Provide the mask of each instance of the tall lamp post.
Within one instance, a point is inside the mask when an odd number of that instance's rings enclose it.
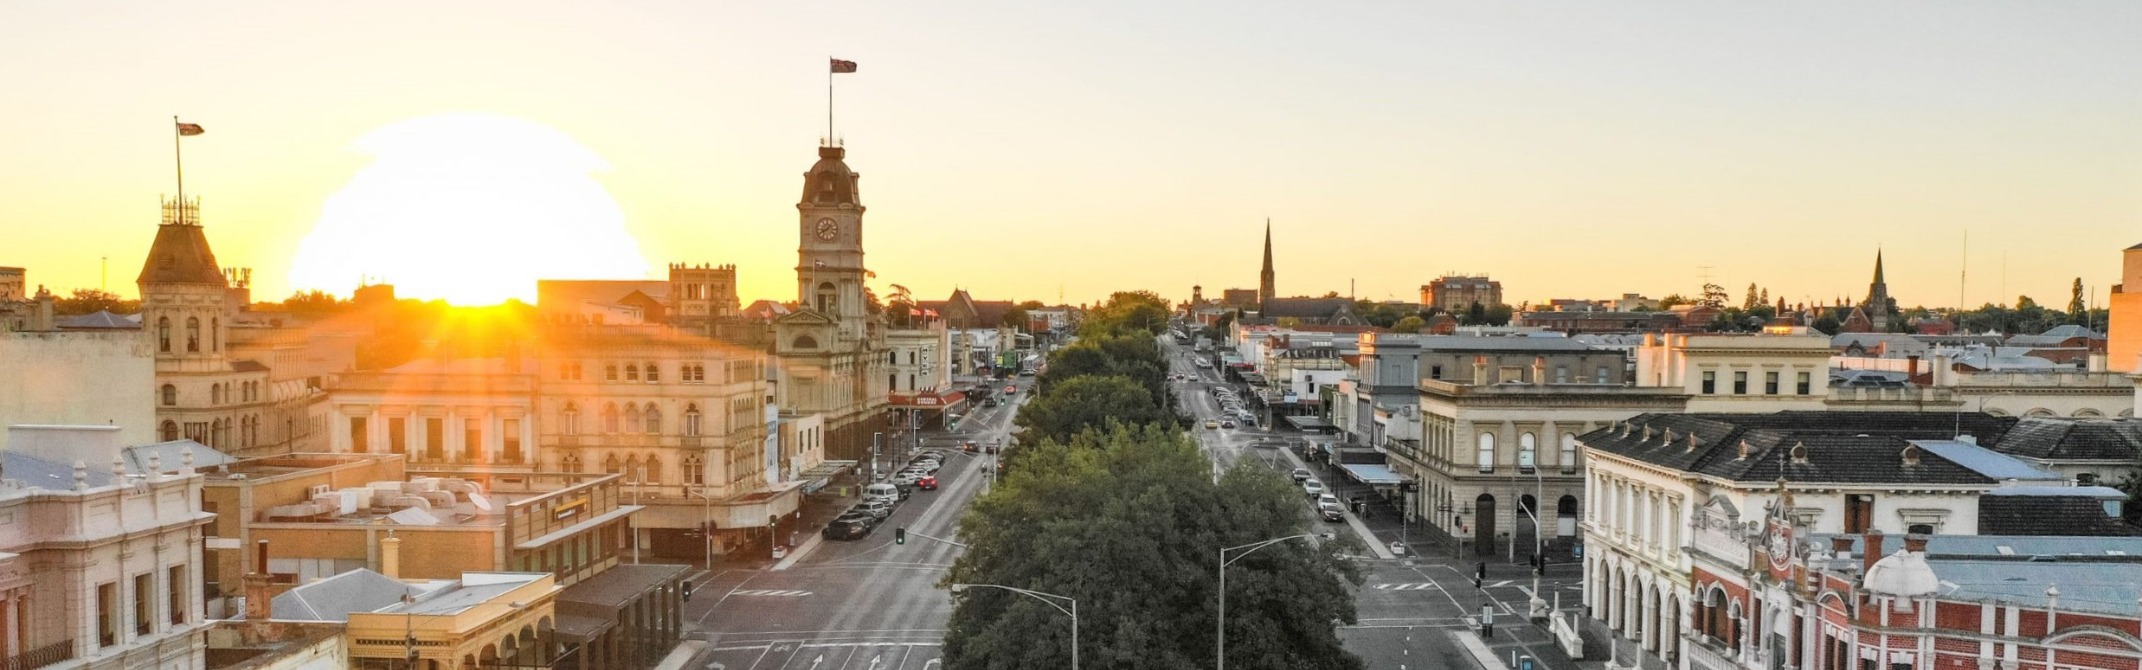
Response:
[[[1525,512],[1534,522],[1535,550],[1533,556],[1536,565],[1532,581],[1532,595],[1528,603],[1530,617],[1536,621],[1546,617],[1547,603],[1540,591],[1540,580],[1545,567],[1544,546],[1544,533],[1538,508],[1542,503],[1544,496],[1543,476],[1533,456],[1520,452],[1521,465],[1528,467],[1534,473],[1536,489],[1532,505],[1525,506]],[[1518,502],[1522,502],[1521,494]]]
[[[955,583],[948,586],[953,593],[959,593],[969,588],[993,588],[1009,591],[1027,596],[1043,602],[1070,616],[1072,634],[1071,654],[1072,670],[1079,670],[1077,599],[1072,597],[994,584],[977,584]]]
[[[1316,534],[1300,534],[1220,549],[1217,572],[1219,592],[1218,611],[1216,618],[1216,669],[1224,670],[1225,624],[1225,611],[1226,589],[1225,570],[1227,566],[1249,554],[1271,545],[1291,540],[1316,537]],[[1239,552],[1230,559],[1230,552]]]

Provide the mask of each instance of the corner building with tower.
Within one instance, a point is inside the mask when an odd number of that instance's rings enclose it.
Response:
[[[798,309],[774,321],[774,352],[779,368],[778,405],[788,411],[823,416],[828,459],[859,460],[869,457],[873,432],[886,430],[887,389],[871,381],[885,378],[890,371],[883,318],[869,312],[865,281],[871,274],[864,265],[863,234],[864,207],[859,196],[859,176],[845,162],[845,147],[824,145],[818,149],[819,159],[804,176],[804,190],[797,206],[799,219]]]

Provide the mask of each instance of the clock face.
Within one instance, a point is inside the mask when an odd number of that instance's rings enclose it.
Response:
[[[834,240],[838,234],[839,227],[836,221],[830,218],[821,218],[816,225],[816,234],[819,239],[827,241]]]

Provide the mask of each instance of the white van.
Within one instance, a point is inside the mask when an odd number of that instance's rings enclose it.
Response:
[[[867,486],[864,490],[862,500],[867,501],[881,501],[891,505],[899,500],[899,491],[895,485],[886,483],[878,483]]]

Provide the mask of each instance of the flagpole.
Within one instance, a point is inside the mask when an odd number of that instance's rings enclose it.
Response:
[[[834,84],[833,69],[829,64],[828,71],[828,132],[826,138],[826,146],[834,146]],[[828,62],[830,63],[832,59],[829,55]]]
[[[180,140],[181,136],[178,117],[174,114],[173,118],[174,146],[174,152],[177,183],[178,218],[182,223],[185,219],[184,212],[183,177],[182,144]]]

